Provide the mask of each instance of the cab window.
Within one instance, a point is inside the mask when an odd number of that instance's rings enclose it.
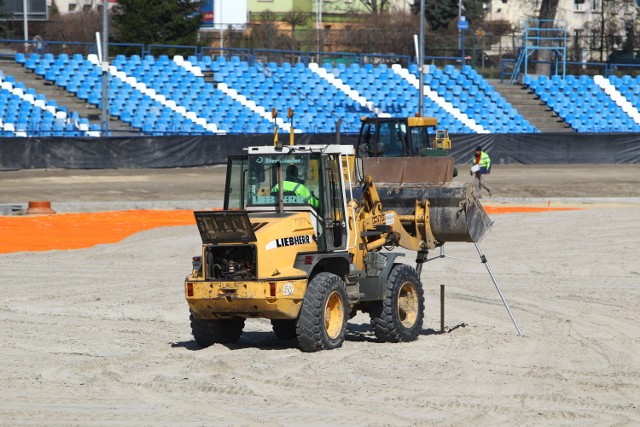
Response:
[[[226,209],[244,209],[244,187],[246,182],[247,164],[247,156],[232,156],[228,158],[224,207]]]
[[[381,122],[379,129],[379,140],[384,146],[384,156],[391,157],[399,157],[405,155],[406,133],[406,125],[402,123],[392,122]]]
[[[320,194],[319,181],[319,157],[315,155],[295,155],[280,154],[276,155],[266,155],[250,156],[248,162],[248,178],[245,200],[247,206],[275,206],[278,202],[278,163],[282,172],[284,200],[284,205],[309,205],[309,199],[302,194],[311,194],[316,195]],[[288,179],[289,183],[283,183]]]

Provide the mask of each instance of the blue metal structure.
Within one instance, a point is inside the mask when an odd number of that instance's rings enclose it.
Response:
[[[515,83],[521,73],[526,77],[528,73],[529,58],[535,51],[545,50],[549,51],[554,56],[551,62],[555,67],[555,75],[559,74],[559,67],[561,67],[561,74],[564,79],[566,72],[566,62],[567,26],[565,21],[543,20],[536,19],[534,20],[526,20],[521,26],[519,54],[510,77],[511,84]]]

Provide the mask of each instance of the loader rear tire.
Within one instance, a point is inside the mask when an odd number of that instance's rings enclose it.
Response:
[[[348,297],[344,281],[336,275],[322,271],[309,282],[303,301],[300,313],[296,323],[296,333],[299,346],[302,351],[309,352],[334,349],[341,347],[344,341],[348,314]]]
[[[216,343],[225,344],[234,343],[238,341],[242,333],[245,322],[245,318],[215,319],[197,319],[191,312],[190,317],[190,323],[193,337],[202,348],[208,347]]]
[[[272,319],[271,322],[273,330],[277,338],[283,340],[290,340],[296,338],[296,321],[288,319]]]
[[[422,329],[424,313],[424,294],[420,280],[414,268],[404,264],[394,264],[386,283],[383,300],[373,304],[370,314],[375,334],[378,339],[385,342],[402,342],[413,341],[417,339]]]

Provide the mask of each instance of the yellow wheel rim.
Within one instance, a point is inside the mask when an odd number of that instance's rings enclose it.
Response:
[[[324,324],[327,334],[330,339],[334,339],[338,337],[342,329],[345,314],[343,301],[341,296],[338,292],[334,291],[329,296],[325,305],[324,316]]]
[[[398,317],[400,321],[405,328],[409,328],[413,326],[418,318],[419,302],[418,295],[413,284],[409,282],[405,282],[400,289],[398,297]]]

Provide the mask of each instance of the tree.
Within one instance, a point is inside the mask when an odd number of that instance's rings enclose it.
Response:
[[[554,28],[555,24],[554,22],[558,6],[558,0],[542,0],[540,11],[538,16],[540,28],[549,29]],[[547,49],[539,49],[537,52],[537,60],[541,62],[536,63],[536,73],[539,74],[549,75],[551,65],[549,62],[551,58],[551,50]],[[556,36],[552,34],[552,31],[546,31],[541,33],[543,38],[540,42],[540,46],[551,46],[551,41],[547,40]]]
[[[626,38],[622,46],[622,52],[628,57],[635,58],[635,27],[632,21],[626,21],[625,24]]]
[[[309,14],[305,12],[297,11],[293,10],[286,13],[283,18],[283,21],[287,23],[291,26],[291,38],[292,42],[291,49],[296,51],[297,47],[296,45],[295,28],[297,26],[305,26],[309,19]]]
[[[538,18],[541,20],[547,20],[554,21],[557,11],[559,0],[542,0],[542,1]]]
[[[195,45],[197,41],[197,34],[201,24],[200,10],[202,2],[187,0],[119,0],[112,20],[115,33],[114,39],[120,42],[127,43],[184,45]]]
[[[292,42],[290,38],[279,31],[276,24],[277,22],[277,16],[272,12],[268,10],[261,13],[259,19],[259,23],[255,24],[251,27],[250,40],[251,44],[251,48],[282,49],[289,49]]]
[[[388,7],[390,0],[360,0],[361,4],[372,14],[381,14],[385,12]]]
[[[95,32],[102,32],[102,13],[96,10],[82,10],[77,12],[57,16],[51,19],[45,33],[43,34],[46,38],[61,41],[86,42],[95,42]]]
[[[60,12],[55,0],[52,0],[49,9],[49,16],[52,17],[56,17],[60,15]]]
[[[12,30],[12,25],[11,14],[5,11],[5,0],[0,0],[0,37],[4,39],[9,39],[13,37]]]
[[[610,0],[601,2],[600,7],[599,16],[587,26],[592,34],[599,33],[599,42],[592,38],[592,44],[591,49],[595,49],[599,50],[599,58],[600,62],[606,61],[609,54],[614,54],[614,57],[630,58],[634,58],[635,42],[635,24],[637,23],[630,19],[624,19],[635,15],[637,20],[638,15],[629,12],[636,8],[635,0]],[[615,59],[624,62],[627,59]]]
[[[434,30],[450,28],[451,24],[458,21],[459,7],[459,0],[425,0],[425,16],[430,28]],[[462,0],[462,15],[471,23],[481,21],[484,15],[484,0]],[[414,0],[411,9],[412,13],[419,14],[420,10],[420,0]]]
[[[419,23],[415,16],[403,13],[389,14],[373,16],[368,19],[366,27],[358,26],[355,28],[348,28],[340,32],[340,38],[336,40],[337,44],[346,47],[343,49],[362,53],[369,53],[374,52],[388,54],[394,54],[413,57],[415,56],[415,51],[413,39],[413,35],[419,33]]]

